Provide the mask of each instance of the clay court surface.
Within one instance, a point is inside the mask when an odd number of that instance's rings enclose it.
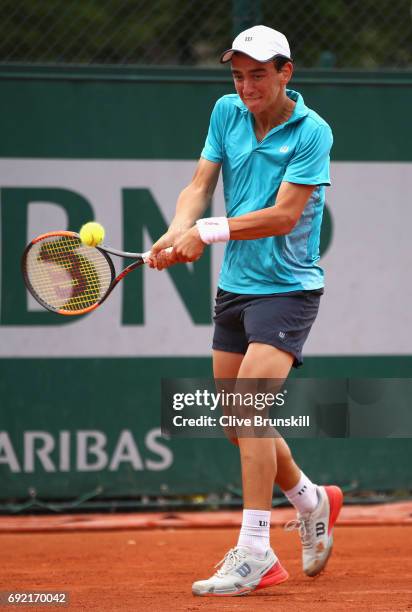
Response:
[[[370,526],[338,526],[335,530],[335,549],[326,572],[316,579],[305,578],[300,569],[300,545],[297,533],[286,533],[279,525],[272,529],[272,542],[280,559],[291,575],[285,584],[259,591],[246,597],[230,598],[194,598],[191,593],[191,581],[209,576],[215,564],[236,541],[238,528],[182,528],[101,530],[0,533],[0,590],[69,591],[71,604],[67,608],[48,606],[41,609],[56,610],[61,609],[110,611],[125,610],[158,612],[221,610],[274,610],[282,612],[339,611],[372,611],[387,612],[412,610],[412,524]],[[1,609],[23,609],[27,606],[9,606]]]

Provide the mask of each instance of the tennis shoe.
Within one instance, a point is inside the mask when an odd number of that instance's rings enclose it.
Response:
[[[276,557],[272,549],[269,549],[263,559],[255,558],[247,547],[236,547],[229,550],[223,559],[214,567],[220,567],[210,579],[194,582],[192,586],[193,595],[204,596],[237,596],[249,594],[253,591],[278,584],[287,580],[289,576]]]
[[[302,556],[303,570],[306,575],[313,577],[319,574],[325,567],[332,552],[333,544],[333,528],[342,506],[343,500],[343,495],[341,489],[336,486],[326,486],[324,487],[317,487],[318,501],[318,505],[312,512],[308,513],[298,514],[296,520],[289,521],[285,526],[286,531],[298,529],[302,544]]]

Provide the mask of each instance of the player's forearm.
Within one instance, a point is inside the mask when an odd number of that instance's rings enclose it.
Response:
[[[186,230],[193,226],[197,219],[199,219],[204,213],[210,201],[212,194],[205,190],[194,185],[190,184],[181,192],[177,201],[175,216],[171,224],[171,229]]]
[[[284,235],[290,233],[298,220],[284,210],[278,210],[274,207],[242,215],[241,216],[228,219],[230,232],[230,240],[249,240],[262,238],[277,235]]]

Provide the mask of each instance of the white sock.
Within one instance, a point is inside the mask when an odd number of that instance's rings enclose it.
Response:
[[[241,529],[237,545],[250,548],[253,555],[259,558],[263,558],[270,547],[270,526],[271,512],[269,511],[249,509],[244,509]]]
[[[291,489],[284,492],[289,501],[297,510],[301,514],[311,512],[315,509],[318,504],[317,486],[309,480],[305,474],[301,471],[301,476],[299,482]]]

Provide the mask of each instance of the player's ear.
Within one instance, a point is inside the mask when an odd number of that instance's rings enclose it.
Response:
[[[291,78],[293,74],[293,63],[286,58],[275,58],[274,60],[275,70],[281,75],[282,79],[284,85],[287,85]]]
[[[282,72],[283,78],[285,85],[287,85],[291,79],[293,74],[293,66],[292,62],[286,62],[282,68]]]

